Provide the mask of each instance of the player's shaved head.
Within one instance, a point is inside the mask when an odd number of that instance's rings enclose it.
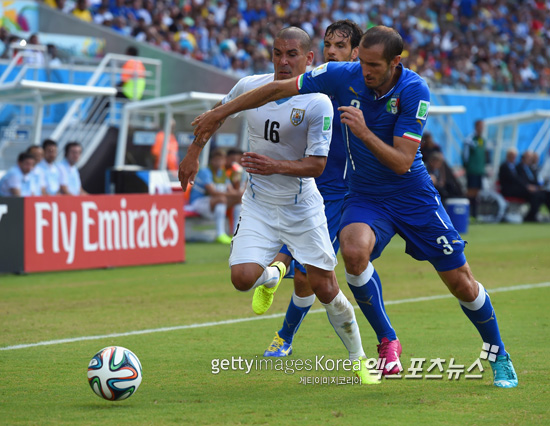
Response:
[[[298,40],[301,48],[303,52],[307,52],[311,51],[312,42],[310,36],[303,30],[297,27],[288,27],[281,30],[276,34],[276,39],[289,40]]]

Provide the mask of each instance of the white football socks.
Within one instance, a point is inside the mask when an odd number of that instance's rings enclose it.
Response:
[[[331,324],[349,352],[349,358],[353,361],[365,356],[362,346],[362,343],[358,325],[355,317],[354,308],[341,290],[329,304],[323,304],[327,312],[328,317]]]
[[[253,289],[262,285],[265,285],[265,287],[270,288],[274,287],[277,283],[279,279],[280,272],[278,268],[274,266],[267,266],[264,270],[261,276],[255,282],[251,289]]]
[[[315,294],[309,295],[311,296],[301,297],[297,296],[295,292],[293,292],[292,299],[293,303],[298,307],[303,308],[307,308],[312,306],[315,301],[316,297]]]
[[[215,205],[214,209],[214,213],[216,228],[216,232],[217,236],[224,234],[226,234],[226,216],[227,208],[226,204],[220,203]]]
[[[459,303],[463,306],[471,311],[476,311],[480,309],[485,303],[486,298],[487,296],[485,288],[483,287],[481,283],[477,282],[479,291],[477,296],[476,299],[471,302],[467,302],[459,300]]]

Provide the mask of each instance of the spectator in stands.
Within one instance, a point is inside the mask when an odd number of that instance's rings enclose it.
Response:
[[[223,41],[219,46],[219,52],[213,57],[212,62],[213,65],[226,71],[229,71],[231,67],[231,62],[235,52],[236,48],[235,44],[232,40],[228,39]]]
[[[76,3],[75,7],[71,12],[72,15],[81,20],[88,22],[93,22],[93,18],[91,13],[89,9],[88,10],[87,0],[77,0]]]
[[[109,11],[109,0],[103,0],[102,2],[93,13],[93,20],[96,24],[109,26],[112,22],[114,18],[113,14]]]
[[[538,184],[542,186],[544,182],[543,181],[540,175],[540,165],[539,167],[540,158],[538,153],[534,151],[528,151],[530,154],[530,164],[529,166],[536,179],[538,183]]]
[[[426,163],[433,152],[442,152],[441,147],[434,140],[432,135],[429,131],[425,131],[422,136],[420,148],[424,163]]]
[[[120,83],[117,86],[118,90],[117,97],[122,97],[134,101],[142,99],[144,92],[146,83],[145,78],[145,68],[142,61],[136,58],[127,60],[122,66],[121,79]],[[133,46],[129,46],[125,52],[126,55],[135,57],[139,56],[139,51],[137,47]]]
[[[541,205],[545,202],[550,210],[550,203],[547,199],[546,194],[543,187],[539,181],[536,173],[533,169],[533,161],[535,160],[534,153],[530,151],[526,151],[522,155],[519,163],[516,167],[517,173],[519,178],[522,182],[529,192],[530,196],[529,198],[534,200],[534,202],[538,207],[534,213],[529,212],[525,219],[527,221],[537,221],[537,214]]]
[[[177,140],[174,134],[174,131],[176,123],[173,118],[171,121],[171,131],[168,140],[166,169],[177,172],[179,165],[179,148]],[[165,137],[165,133],[162,129],[156,135],[154,144],[152,145],[151,152],[154,162],[154,168],[158,170],[160,165],[160,161]]]
[[[136,25],[134,25],[132,31],[131,36],[135,38],[138,42],[142,42],[146,41],[147,37],[148,31],[149,26],[145,23],[145,19],[143,17],[139,17]]]
[[[428,170],[429,171],[428,167],[434,170],[437,169],[442,168],[442,173],[437,172],[433,175],[439,178],[440,176],[444,178],[444,184],[442,189],[443,193],[452,194],[453,197],[464,197],[464,194],[462,186],[451,168],[445,160],[442,150],[440,145],[435,142],[431,133],[426,130],[422,136],[420,148],[424,163]],[[428,165],[431,157],[437,153],[442,155],[433,158],[433,163],[429,166]],[[442,162],[441,166],[439,162],[440,158]],[[446,196],[450,197],[451,195]]]
[[[404,65],[419,73],[434,87],[449,87],[481,90],[524,91],[550,93],[550,56],[547,51],[550,40],[548,28],[548,5],[543,2],[522,2],[488,0],[443,2],[412,0],[397,0],[389,7],[380,1],[366,2],[352,1],[344,2],[315,0],[304,2],[298,0],[270,2],[260,0],[235,2],[223,1],[185,1],[171,2],[143,0],[110,0],[110,11],[114,18],[111,28],[129,36],[141,17],[155,37],[148,37],[147,42],[159,44],[158,38],[168,32],[178,34],[185,19],[196,23],[185,30],[197,39],[193,54],[194,58],[212,63],[223,69],[229,69],[230,62],[221,55],[213,62],[213,53],[228,39],[239,45],[245,41],[258,52],[269,46],[283,22],[301,27],[316,40],[321,40],[325,29],[331,21],[346,18],[354,20],[362,27],[378,24],[395,26],[401,34],[408,48],[403,57]],[[251,49],[252,74],[263,68],[270,58],[262,58],[263,53],[256,56]],[[317,53],[314,65],[319,65],[323,55]],[[181,52],[176,42],[170,49]],[[44,0],[55,7],[55,0]],[[171,44],[167,41],[160,46],[166,48]],[[463,3],[469,3],[472,7],[464,8]],[[64,5],[66,0],[56,0]]]
[[[426,164],[426,168],[444,203],[449,198],[463,197],[463,192],[458,182],[452,174],[452,172],[446,165],[443,154],[439,151],[433,151],[430,155]]]
[[[127,23],[127,19],[122,16],[115,16],[112,21],[108,21],[104,22],[104,25],[109,27],[113,30],[120,34],[127,36],[131,34],[132,29]]]
[[[43,141],[42,147],[44,154],[43,159],[37,163],[36,169],[40,169],[44,178],[46,196],[47,195],[58,195],[60,192],[60,171],[56,163],[58,151],[57,143],[49,138]]]
[[[550,211],[550,207],[548,207],[550,202],[550,150],[541,168],[537,168],[537,175],[542,186],[543,190],[545,194],[545,200],[549,211]],[[538,166],[538,159],[537,164]]]
[[[115,1],[110,0],[109,2],[110,8],[109,10],[114,17],[122,17],[126,20],[130,12],[125,0],[113,0]]]
[[[466,195],[470,202],[470,215],[475,218],[477,215],[477,197],[482,187],[482,180],[486,173],[485,168],[486,164],[490,162],[489,152],[486,141],[483,136],[484,124],[483,120],[476,120],[474,124],[474,133],[464,140],[463,155],[463,164],[466,172],[467,184],[467,193]]]
[[[35,166],[30,173],[30,178],[35,181],[32,183],[33,195],[39,196],[40,195],[46,195],[45,181],[45,177],[41,169],[36,166],[43,160],[44,156],[44,151],[42,147],[38,145],[32,145],[28,147],[26,152],[31,155],[32,155],[35,160]]]
[[[68,2],[65,0],[45,0],[44,3],[49,6],[55,9],[57,9],[61,11],[66,13],[70,13],[72,11],[74,3],[72,2]]]
[[[80,159],[82,152],[82,147],[80,143],[75,141],[67,143],[65,146],[65,157],[58,165],[60,173],[60,193],[67,195],[86,195],[87,193],[83,188],[81,182],[80,173],[77,167],[77,164]]]
[[[45,61],[45,57],[43,51],[39,50],[35,50],[30,48],[32,46],[39,46],[41,45],[39,41],[38,34],[35,33],[30,36],[28,41],[29,49],[28,56],[25,57],[25,61],[26,63],[38,66],[44,66]]]
[[[48,52],[49,59],[48,63],[49,67],[58,67],[63,64],[58,54],[57,47],[53,44],[49,43],[51,44],[47,44],[47,54]],[[61,76],[57,79],[61,82]]]
[[[537,179],[538,184],[540,189],[543,193],[543,201],[547,208],[550,213],[550,174],[546,164],[550,164],[550,157],[547,156],[545,164],[541,168],[540,163],[540,159],[538,153],[532,152],[531,168],[533,172]]]
[[[529,221],[536,221],[536,215],[542,202],[541,198],[528,188],[518,174],[516,163],[518,153],[516,148],[512,147],[506,151],[506,156],[505,160],[501,165],[499,169],[499,179],[500,191],[505,198],[509,197],[522,199],[529,203],[530,208],[524,220]]]
[[[189,203],[188,209],[197,213],[204,217],[214,220],[216,225],[216,241],[223,244],[231,244],[231,237],[227,234],[226,227],[227,211],[233,207],[233,214],[232,221],[234,228],[237,224],[240,213],[241,193],[233,188],[226,174],[224,166],[226,161],[226,154],[221,149],[214,149],[210,155],[209,166],[199,170],[195,179],[195,183],[191,188]]]
[[[35,165],[35,160],[33,156],[27,152],[19,153],[17,164],[7,171],[0,181],[0,196],[31,196],[39,192],[39,188],[35,188],[36,180],[32,178],[31,173]]]
[[[21,40],[20,39],[19,37],[13,34],[7,36],[7,38],[5,42],[5,48],[2,54],[1,58],[4,59],[10,59],[17,54],[17,50],[12,48],[11,46],[13,43],[17,43]]]
[[[129,15],[131,23],[134,24],[138,22],[141,17],[144,20],[146,25],[151,25],[152,21],[152,17],[149,11],[144,7],[145,5],[143,0],[133,0],[129,9]]]

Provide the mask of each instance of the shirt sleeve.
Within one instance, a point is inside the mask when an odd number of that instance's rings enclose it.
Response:
[[[345,63],[329,62],[320,65],[314,69],[299,76],[297,78],[296,82],[298,91],[302,94],[313,93],[323,93],[330,96],[335,94],[338,88],[336,82],[340,81],[344,81],[343,78],[347,81],[349,79],[341,75],[345,68],[346,67],[341,66]]]
[[[329,98],[323,95],[317,95],[316,100],[308,114],[310,118],[309,121],[307,141],[307,146],[305,154],[309,156],[328,156],[332,134],[332,121],[334,112],[332,104]]]
[[[394,128],[394,136],[401,137],[420,143],[422,134],[427,121],[430,104],[430,96],[427,84],[423,80],[419,80],[407,86],[407,91],[400,98],[400,113]]]
[[[240,80],[237,83],[231,90],[222,100],[222,105],[234,99],[240,95],[250,90],[247,86],[247,82],[249,81],[249,77],[245,77]],[[229,117],[233,118],[238,117],[243,111],[234,114]]]
[[[66,167],[60,164],[57,165],[59,172],[59,179],[60,185],[68,186],[68,173]]]
[[[16,173],[11,173],[7,180],[9,190],[10,189],[14,188],[18,189],[22,189],[22,178],[20,174]]]

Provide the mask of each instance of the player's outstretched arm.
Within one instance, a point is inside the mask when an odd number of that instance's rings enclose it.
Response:
[[[199,143],[196,138],[189,147],[185,156],[182,160],[179,165],[178,172],[178,177],[183,191],[185,192],[189,183],[193,186],[196,175],[199,170],[199,156],[205,143]]]
[[[200,142],[207,141],[217,130],[222,122],[231,115],[245,110],[259,107],[269,102],[299,94],[295,78],[280,80],[271,82],[243,94],[217,108],[208,111],[195,118],[191,124],[195,127],[194,132],[196,139]]]
[[[188,183],[189,184],[193,185],[195,177],[199,169],[199,155],[209,139],[202,141],[196,138],[189,147],[185,156],[179,165],[178,172],[178,177],[183,191],[186,191]],[[221,105],[221,101],[213,105],[213,110],[217,108]],[[218,128],[223,124],[224,120],[218,121],[217,128]]]
[[[312,156],[303,158],[296,160],[276,160],[264,155],[253,152],[244,152],[242,160],[242,165],[248,173],[263,175],[283,174],[284,175],[302,177],[317,177],[321,175],[326,165],[327,157],[319,156]]]

